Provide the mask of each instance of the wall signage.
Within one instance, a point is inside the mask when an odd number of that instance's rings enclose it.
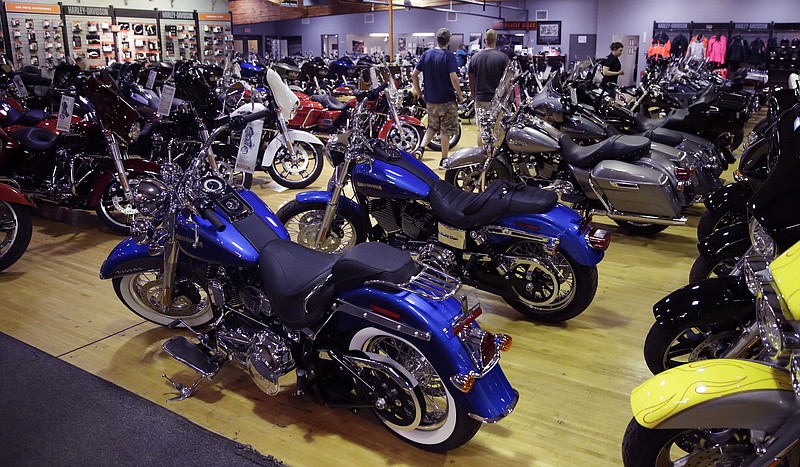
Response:
[[[60,9],[59,5],[32,4],[28,3],[20,3],[6,2],[5,4],[7,12],[32,13],[39,13],[60,15]]]
[[[493,29],[500,30],[537,30],[537,21],[496,21],[492,25]]]
[[[160,17],[161,19],[184,20],[194,20],[194,12],[168,11],[159,11]]]
[[[109,7],[98,7],[84,6],[68,5],[64,5],[63,7],[65,15],[90,16],[111,16]]]

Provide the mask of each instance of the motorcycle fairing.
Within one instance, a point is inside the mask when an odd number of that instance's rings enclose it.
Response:
[[[786,306],[781,308],[787,320],[793,321],[800,320],[800,282],[800,278],[797,273],[800,269],[800,263],[796,262],[800,256],[800,243],[797,243],[770,263],[769,269],[775,283]]]
[[[672,292],[657,302],[653,307],[653,314],[659,325],[671,328],[683,328],[714,323],[721,323],[746,319],[753,314],[754,299],[742,276],[725,276],[706,279],[687,285]]]
[[[730,252],[744,252],[750,247],[749,228],[748,222],[740,222],[724,227],[713,232],[700,242],[698,244],[698,250],[702,256],[715,257]]]
[[[643,427],[661,429],[730,427],[756,429],[774,432],[797,408],[798,403],[792,386],[790,374],[782,369],[749,360],[719,359],[693,362],[670,369],[653,377],[632,391],[631,404],[635,418]]]
[[[461,304],[455,299],[436,301],[428,300],[409,292],[392,292],[365,286],[339,294],[339,298],[353,305],[367,309],[374,305],[399,316],[399,322],[428,333],[430,340],[404,335],[400,336],[412,343],[428,357],[450,393],[472,417],[494,422],[511,413],[519,395],[511,386],[498,364],[482,378],[476,378],[473,389],[465,394],[454,387],[450,380],[451,376],[477,370],[464,345],[452,331],[454,319],[461,315]],[[330,322],[342,336],[351,336],[364,328],[364,319],[349,314],[337,313]],[[399,335],[395,327],[371,323],[376,329],[393,334]]]
[[[585,237],[585,232],[580,227],[581,216],[571,209],[559,204],[550,211],[534,215],[528,214],[518,214],[502,217],[494,223],[499,226],[528,232],[532,235],[559,239],[558,248],[565,251],[569,256],[582,265],[587,266],[594,266],[602,260],[604,253],[591,247]],[[503,242],[508,241],[508,237],[503,235],[492,235],[486,239],[495,242]]]
[[[264,168],[272,166],[276,154],[279,148],[286,145],[286,140],[282,134],[278,134],[269,144],[264,152],[264,155],[261,164]],[[292,142],[303,141],[315,146],[325,147],[320,139],[313,135],[307,132],[299,130],[289,130],[288,133]]]
[[[378,134],[378,138],[385,139],[392,128],[397,126],[396,125],[393,118],[389,118],[381,127]],[[407,124],[422,127],[422,124],[420,120],[412,116],[404,115],[400,115],[399,118],[402,124]]]
[[[739,211],[744,211],[746,208],[746,202],[754,192],[748,181],[740,181],[729,184],[722,187],[710,194],[705,200],[704,204],[708,210],[717,210],[725,207]]]

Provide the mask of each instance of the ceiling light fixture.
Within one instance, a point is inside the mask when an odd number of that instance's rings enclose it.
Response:
[[[431,32],[414,32],[416,33],[412,33],[412,36],[417,37],[433,37],[435,34]]]
[[[369,33],[369,36],[372,37],[389,37],[389,33],[377,32],[375,33]]]

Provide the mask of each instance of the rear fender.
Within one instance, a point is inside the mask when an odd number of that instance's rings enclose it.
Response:
[[[715,191],[707,197],[704,203],[708,210],[717,210],[725,208],[731,210],[745,210],[747,200],[753,195],[753,190],[750,184],[744,180],[726,185]]]
[[[688,363],[668,370],[653,377],[633,390],[631,396],[631,404],[636,422],[647,428],[666,429],[711,428],[730,427],[761,430],[773,433],[798,409],[798,401],[793,390],[790,374],[784,370],[761,363],[746,360],[718,359]]]
[[[441,301],[429,300],[408,292],[393,292],[364,286],[340,294],[339,298],[349,304],[338,308],[330,324],[338,336],[348,336],[348,342],[360,350],[362,344],[377,333],[390,333],[403,338],[422,351],[434,367],[456,402],[474,418],[493,423],[511,413],[518,399],[518,394],[510,385],[499,365],[495,365],[484,377],[475,379],[474,388],[467,394],[455,388],[450,379],[454,375],[478,371],[471,357],[458,337],[452,333],[454,319],[461,315],[461,303],[453,298]],[[354,306],[361,312],[344,311],[349,306]],[[384,310],[385,314],[368,311],[377,309]],[[399,322],[403,324],[402,331],[398,331]],[[390,314],[395,318],[386,318]]]
[[[582,219],[580,215],[571,209],[559,204],[548,212],[537,214],[526,214],[506,216],[498,220],[497,224],[503,227],[511,228],[528,232],[533,235],[549,237],[559,240],[558,249],[564,251],[573,259],[583,266],[594,266],[602,260],[604,253],[591,247],[585,237],[585,230],[581,229],[580,223]],[[508,237],[501,235],[495,235],[501,241],[506,241]]]
[[[653,313],[658,324],[670,328],[684,328],[712,323],[720,323],[734,321],[741,322],[754,314],[754,299],[752,294],[746,286],[744,278],[740,276],[726,276],[706,279],[685,286],[676,290],[660,300],[653,307]]]
[[[750,247],[749,226],[748,222],[740,222],[717,230],[708,235],[704,240],[698,243],[698,250],[701,255],[708,257],[715,257],[732,252],[739,252],[743,253]]]

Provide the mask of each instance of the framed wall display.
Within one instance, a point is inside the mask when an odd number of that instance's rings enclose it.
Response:
[[[221,64],[223,63],[227,54],[233,51],[232,18],[230,13],[198,13],[198,24],[197,39],[201,60],[206,60]]]
[[[561,21],[539,21],[537,24],[537,45],[542,45],[561,44]]]

